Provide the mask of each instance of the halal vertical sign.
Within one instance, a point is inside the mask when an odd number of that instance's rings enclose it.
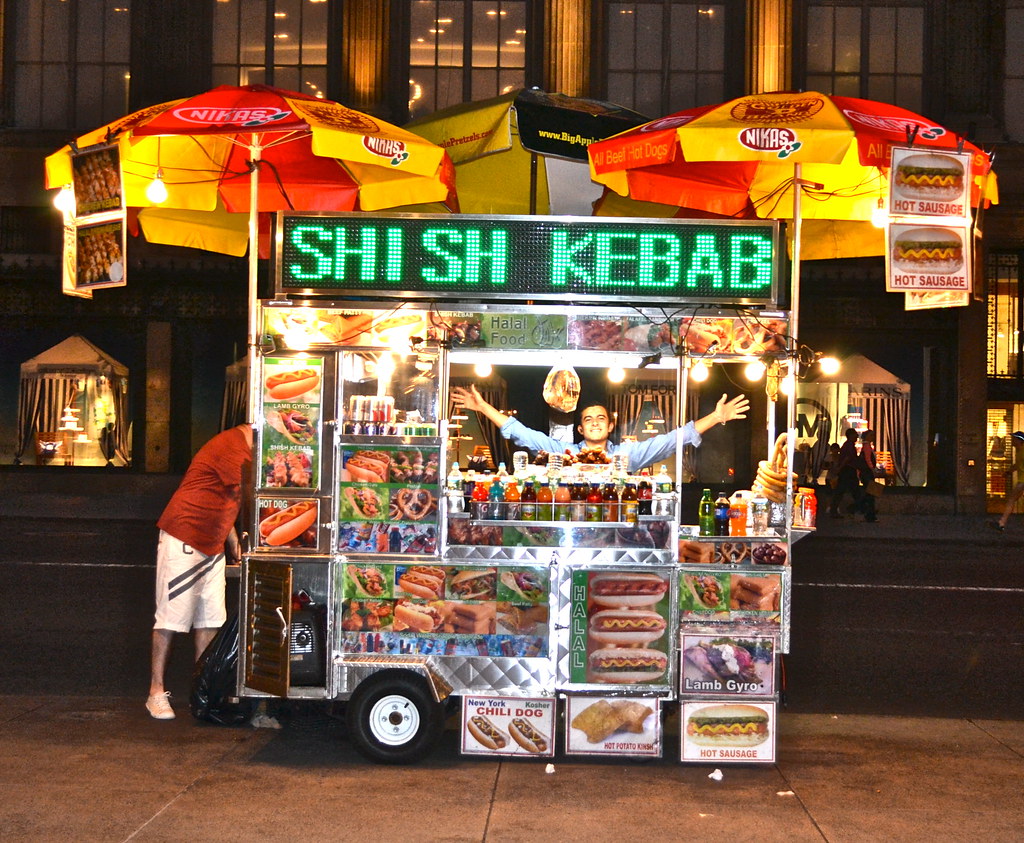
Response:
[[[780,225],[772,220],[713,222],[702,220],[601,219],[573,217],[495,217],[456,215],[281,214],[278,219],[278,292],[395,293],[434,298],[484,299],[518,297],[567,301],[590,297],[613,301],[696,301],[737,305],[777,304],[781,274]]]

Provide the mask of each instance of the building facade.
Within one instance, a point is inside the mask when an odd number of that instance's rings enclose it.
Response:
[[[127,366],[128,410],[132,419],[131,473],[178,472],[219,423],[226,370],[245,354],[245,261],[129,241],[129,287],[97,292],[91,301],[66,297],[60,293],[60,225],[43,185],[43,158],[75,136],[133,110],[224,84],[264,83],[325,96],[399,125],[443,107],[526,86],[618,102],[652,118],[755,91],[807,89],[888,101],[919,111],[994,153],[1002,201],[983,215],[984,246],[969,307],[906,313],[898,296],[885,293],[882,259],[809,262],[802,271],[801,341],[840,355],[863,354],[911,385],[917,469],[911,482],[950,509],[972,511],[998,507],[1010,431],[1024,427],[1024,357],[1021,353],[1024,153],[1024,62],[1015,47],[1024,33],[1024,0],[722,0],[716,3],[677,0],[204,0],[172,4],[153,0],[3,0],[0,117],[0,298],[8,327],[0,338],[0,467],[37,464],[36,443],[19,442],[17,413],[21,364],[76,332]]]

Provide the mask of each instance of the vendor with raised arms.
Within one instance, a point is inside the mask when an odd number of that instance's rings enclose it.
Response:
[[[712,412],[694,422],[688,422],[681,428],[638,442],[626,442],[616,445],[608,440],[615,426],[606,407],[600,404],[591,404],[583,407],[578,432],[582,435],[583,443],[567,443],[527,427],[517,420],[498,410],[482,398],[475,386],[471,385],[467,388],[453,387],[451,393],[456,406],[481,413],[499,428],[502,436],[519,446],[535,452],[543,450],[552,453],[579,453],[583,448],[604,450],[609,456],[618,453],[628,454],[628,471],[634,473],[675,453],[677,439],[684,445],[700,446],[702,435],[714,426],[736,419],[744,419],[749,408],[749,402],[745,395],[739,395],[728,401],[724,393]]]

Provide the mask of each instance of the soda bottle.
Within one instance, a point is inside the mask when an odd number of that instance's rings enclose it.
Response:
[[[563,480],[558,483],[553,498],[554,520],[559,521],[570,521],[572,517],[571,504],[571,493],[568,484]]]
[[[715,535],[715,527],[714,504],[711,495],[710,489],[704,489],[699,505],[698,515],[699,535],[704,536],[711,536]]]
[[[571,507],[572,513],[571,520],[581,522],[586,520],[586,510],[587,488],[585,483],[578,481],[572,485],[571,492]]]
[[[472,502],[472,515],[474,519],[481,520],[487,518],[487,510],[489,494],[489,484],[483,479],[477,479],[474,484],[471,498]]]
[[[800,501],[801,505],[800,522],[804,528],[816,528],[817,501],[814,489],[807,487],[800,487],[801,496]]]
[[[748,508],[745,496],[740,492],[736,492],[733,496],[731,501],[729,513],[729,520],[730,524],[729,533],[732,536],[747,536],[747,522]]]
[[[533,480],[527,480],[521,494],[520,507],[520,516],[523,521],[533,521],[537,519],[537,495]]]
[[[619,501],[617,492],[614,482],[605,483],[602,498],[601,520],[605,522],[619,522]]]
[[[553,502],[553,495],[548,479],[541,480],[541,485],[537,492],[537,521],[553,521],[553,516],[552,508]]]
[[[653,490],[648,472],[645,469],[641,476],[637,491],[637,507],[638,515],[652,515]]]
[[[622,493],[620,508],[620,516],[622,521],[629,523],[636,523],[638,512],[638,493],[636,485],[628,481]]]
[[[509,520],[519,520],[521,517],[521,493],[514,475],[506,486],[504,498],[505,502],[505,518]]]
[[[463,488],[464,498],[468,501],[472,500],[473,491],[476,481],[476,473],[474,470],[470,469],[467,473],[466,477],[463,482]]]
[[[504,513],[505,487],[499,476],[493,479],[488,492],[488,518],[492,520],[498,520],[502,518]]]
[[[714,510],[715,536],[729,536],[729,516],[730,502],[722,490],[715,501]]]
[[[600,522],[602,518],[602,495],[599,484],[593,483],[586,499],[585,510],[585,520],[588,522]]]

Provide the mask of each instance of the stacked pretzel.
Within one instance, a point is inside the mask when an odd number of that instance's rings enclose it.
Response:
[[[759,489],[764,496],[770,500],[779,503],[785,502],[786,497],[786,490],[787,476],[792,476],[794,483],[798,480],[796,474],[789,471],[788,467],[787,440],[787,433],[783,432],[778,436],[770,459],[759,461],[754,484],[755,490]]]

